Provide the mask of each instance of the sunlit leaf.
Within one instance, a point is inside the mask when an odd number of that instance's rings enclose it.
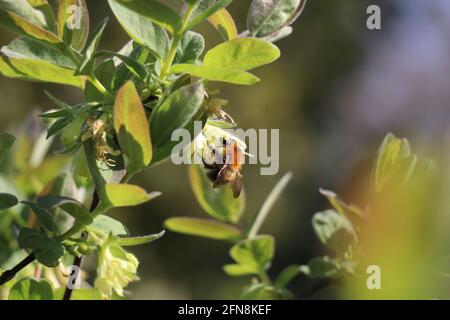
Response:
[[[90,25],[88,9],[85,0],[59,0],[57,22],[58,36],[61,38],[74,49],[79,51],[83,49],[89,36],[89,29]]]
[[[124,29],[133,40],[152,51],[156,55],[160,58],[164,58],[166,56],[170,46],[170,40],[165,30],[161,27],[153,23],[151,19],[132,10],[121,4],[116,0],[107,0],[114,14]]]
[[[43,44],[29,38],[19,38],[9,44],[1,49],[0,64],[0,71],[4,76],[37,81],[50,82],[70,85],[81,88],[83,87],[84,81],[82,78],[74,76],[74,69],[77,67],[73,60],[58,50],[49,47]]]
[[[241,231],[237,228],[231,225],[226,224],[212,220],[184,217],[175,217],[169,219],[165,221],[165,227],[170,230],[174,232],[196,236],[214,239],[219,240],[229,240],[233,241],[238,240],[241,236]]]
[[[411,154],[411,149],[409,143],[406,139],[398,139],[393,134],[389,133],[383,141],[378,151],[373,170],[372,179],[372,187],[374,192],[377,193],[383,190],[386,186],[398,172],[401,167],[406,167],[405,174],[406,176],[411,173],[417,161],[416,157]]]
[[[204,65],[182,64],[177,64],[172,67],[170,73],[186,73],[196,77],[205,79],[213,81],[224,82],[241,85],[253,85],[259,82],[261,80],[253,75],[247,72],[239,70],[228,68],[224,68]]]
[[[107,216],[103,215],[100,215],[95,218],[93,222],[89,227],[89,228],[96,229],[101,231],[107,235],[111,234],[112,235],[118,236],[120,235],[124,236],[129,234],[129,232],[123,224],[119,221]]]
[[[231,248],[230,252],[230,256],[235,260],[236,264],[224,266],[224,271],[233,276],[237,276],[247,274],[258,274],[266,269],[269,265],[274,255],[274,240],[272,236],[263,235],[250,239],[242,240]],[[240,268],[236,265],[242,266]]]
[[[280,54],[280,50],[270,42],[261,39],[251,38],[239,38],[220,44],[207,52],[204,58],[204,65],[221,68],[227,68],[245,71],[253,69],[270,63],[279,58]]]
[[[199,0],[197,7],[193,14],[191,21],[189,24],[188,29],[191,29],[198,24],[204,21],[209,17],[218,11],[228,6],[233,0]]]
[[[217,219],[227,222],[235,223],[238,222],[245,208],[245,194],[242,194],[239,198],[235,199],[231,188],[225,188],[213,189],[211,184],[201,166],[195,165],[189,166],[189,175],[191,186],[197,200],[202,207],[208,214]]]
[[[160,233],[143,236],[133,237],[122,237],[118,239],[116,243],[122,247],[127,246],[134,246],[146,244],[154,241],[162,237],[165,233],[165,231],[161,231]]]
[[[302,13],[306,0],[253,0],[250,7],[247,19],[247,26],[251,36],[264,37],[271,36],[278,33],[279,31],[293,23],[299,16]]]
[[[52,31],[56,31],[55,28],[56,27],[55,20],[55,16],[54,16],[52,7],[50,5],[47,0],[27,0],[30,5],[36,10],[40,11],[44,16],[47,25],[47,29]]]
[[[117,4],[116,8],[116,12],[119,13],[119,19],[125,19],[121,16],[126,14],[125,11],[118,12],[118,8],[122,6],[139,14],[147,18],[160,25],[169,31],[169,32],[174,33],[180,29],[181,25],[181,17],[174,11],[170,8],[164,4],[158,1],[154,0],[112,0]]]
[[[237,28],[233,19],[229,12],[225,9],[221,9],[209,17],[208,20],[219,32],[222,37],[225,41],[232,40],[238,37]]]
[[[106,184],[105,189],[106,195],[111,205],[115,207],[136,206],[143,203],[147,202],[159,196],[161,194],[157,192],[153,193],[148,193],[143,189],[138,186],[134,185],[126,184]]]
[[[37,10],[31,5],[29,1],[25,0],[0,0],[0,10],[5,11],[12,12],[23,18],[26,18],[29,22],[41,27],[46,28],[47,24],[44,14],[38,10]]]
[[[114,125],[117,135],[120,147],[127,157],[129,162],[128,166],[130,171],[141,169],[145,167],[151,162],[152,156],[152,148],[149,125],[145,111],[138,93],[133,82],[129,81],[121,88],[117,94],[114,107]]]

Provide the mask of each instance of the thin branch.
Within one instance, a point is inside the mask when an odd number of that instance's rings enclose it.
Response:
[[[94,191],[92,200],[90,208],[90,212],[93,212],[99,204],[100,200],[96,191]],[[70,300],[73,292],[73,287],[72,287],[68,285],[67,286],[64,293],[63,300]],[[82,256],[75,256],[74,259],[73,266],[77,267],[80,271],[83,258]]]
[[[83,259],[83,257],[81,256],[76,256],[74,259],[72,270],[73,270],[73,267],[76,267],[75,271],[76,273],[76,277],[80,276],[78,273],[80,272],[76,270],[80,270]],[[70,300],[73,292],[73,286],[70,286],[68,282],[68,285],[67,285],[64,293],[63,300]],[[74,282],[76,283],[76,278]]]
[[[34,254],[35,253],[31,253],[18,264],[13,268],[9,270],[3,272],[0,277],[0,286],[4,285],[4,284],[13,279],[16,275],[18,273],[23,269],[33,262],[34,262],[36,258]]]

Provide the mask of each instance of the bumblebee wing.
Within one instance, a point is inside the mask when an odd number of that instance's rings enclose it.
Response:
[[[229,170],[231,170],[230,165],[226,165],[220,170],[213,184],[213,188],[218,188],[226,184],[230,181],[229,178]]]
[[[239,172],[236,176],[236,177],[232,183],[231,188],[232,186],[233,195],[236,200],[240,195],[242,191],[243,185],[243,178],[241,174]]]

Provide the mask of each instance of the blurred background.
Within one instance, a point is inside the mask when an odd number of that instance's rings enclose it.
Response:
[[[450,137],[450,2],[446,0],[343,0],[309,0],[299,20],[295,23],[293,35],[277,43],[283,53],[280,60],[255,72],[263,82],[253,87],[217,86],[222,92],[221,97],[231,100],[226,109],[242,128],[280,129],[280,170],[278,176],[260,176],[258,165],[248,165],[244,170],[247,203],[242,225],[247,225],[254,217],[269,192],[285,172],[292,171],[295,176],[276,204],[261,231],[276,237],[276,255],[269,275],[275,275],[287,265],[307,263],[310,258],[324,253],[323,247],[313,233],[311,218],[314,213],[328,207],[326,199],[317,192],[320,187],[336,191],[349,202],[364,202],[358,195],[368,181],[367,170],[371,166],[378,146],[388,131],[409,139],[415,151],[435,158],[445,165]],[[163,239],[148,245],[132,248],[140,261],[139,273],[141,280],[129,286],[133,299],[234,299],[248,282],[248,278],[228,278],[221,267],[231,261],[228,254],[230,244],[169,233]],[[189,185],[186,167],[173,165],[168,161],[141,174],[132,181],[151,191],[161,191],[163,196],[143,206],[114,211],[111,216],[124,222],[133,235],[159,232],[165,219],[172,216],[206,216],[195,200]],[[24,82],[0,77],[0,131],[14,133],[33,109],[47,110],[54,107],[43,91],[47,90],[62,100],[72,103],[82,102],[82,94],[77,90],[60,86]],[[118,50],[128,41],[128,37],[118,24],[105,1],[87,0],[93,26],[105,16],[111,18],[101,45],[105,49]],[[251,0],[239,0],[232,3],[229,8],[241,32],[245,27],[244,22]],[[367,30],[366,25],[366,8],[374,3],[381,7],[382,30]],[[219,35],[208,24],[199,26],[210,48],[220,41]],[[295,295],[311,284],[311,280],[301,277],[291,285]],[[1,29],[0,45],[5,45],[16,36]],[[329,293],[323,291],[318,298],[330,297]]]

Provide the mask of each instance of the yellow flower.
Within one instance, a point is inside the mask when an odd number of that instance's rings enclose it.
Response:
[[[97,288],[104,299],[110,299],[114,290],[119,296],[123,296],[123,289],[132,281],[139,280],[137,274],[137,268],[139,263],[136,257],[132,254],[126,251],[121,247],[113,242],[111,243],[105,243],[102,247],[99,256],[98,276],[95,282],[95,287]]]

